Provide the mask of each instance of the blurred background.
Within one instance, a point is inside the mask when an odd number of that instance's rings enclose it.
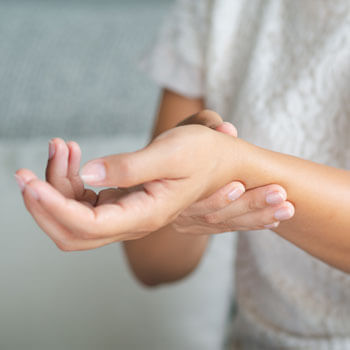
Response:
[[[44,179],[48,142],[53,136],[78,141],[83,151],[83,161],[108,154],[131,151],[144,146],[148,139],[156,109],[159,90],[138,67],[138,63],[152,45],[165,14],[170,8],[172,0],[0,0],[0,178],[2,191],[0,198],[0,233],[0,349],[53,349],[120,349],[124,350],[151,349],[216,350],[222,347],[232,292],[233,236],[227,234],[214,237],[208,252],[198,270],[190,277],[179,283],[154,289],[145,289],[134,280],[125,262],[121,246],[117,244],[87,252],[62,253],[36,225],[25,209],[13,175],[18,168],[25,167],[34,171],[40,177]]]

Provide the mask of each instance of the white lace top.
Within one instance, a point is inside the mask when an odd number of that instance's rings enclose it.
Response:
[[[224,119],[231,121],[237,126],[241,138],[260,146],[337,167],[350,169],[350,0],[345,0],[179,0],[167,19],[157,44],[144,64],[158,84],[190,97],[204,97],[207,106],[221,114]],[[318,260],[272,232],[267,231],[239,233],[236,269],[236,292],[238,312],[234,322],[232,347],[236,349],[316,349],[350,349],[350,276]]]

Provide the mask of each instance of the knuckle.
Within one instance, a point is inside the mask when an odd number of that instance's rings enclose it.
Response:
[[[217,215],[213,213],[208,213],[210,214],[205,214],[203,217],[204,221],[208,224],[218,224],[220,222],[218,217]]]
[[[252,211],[258,208],[256,196],[251,196],[248,200],[248,210],[251,211]]]
[[[220,115],[217,113],[213,111],[208,109],[204,109],[197,114],[197,117],[198,119],[203,121],[205,125],[206,125],[211,128],[215,128],[223,122],[223,121]]]
[[[75,249],[74,248],[70,242],[55,242],[55,243],[59,250],[61,250],[63,252],[71,252],[77,250]]]
[[[206,119],[209,118],[216,118],[214,119],[222,120],[221,116],[216,112],[210,109],[205,109],[199,112],[198,112],[197,116],[200,118]]]
[[[285,190],[282,186],[276,184],[272,184],[272,185],[265,186],[264,190],[264,194],[275,193],[280,193],[285,201],[287,197],[287,194]]]
[[[248,202],[248,209],[251,211],[259,209],[263,209],[269,206],[269,205],[266,200],[266,190],[260,189],[262,188],[259,188],[252,190],[247,198]]]

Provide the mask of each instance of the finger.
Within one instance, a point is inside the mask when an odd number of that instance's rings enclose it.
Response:
[[[60,238],[64,239],[64,235],[60,235],[63,237],[59,237],[58,232],[62,231],[62,227],[56,223],[40,205],[37,200],[37,195],[28,184],[34,181],[39,181],[37,177],[34,173],[27,169],[19,169],[15,175],[24,183],[23,192],[23,197],[24,203],[27,209],[31,214],[41,229],[49,235],[51,239],[55,241],[60,242]]]
[[[27,184],[26,189],[36,194],[37,200],[42,206],[56,221],[78,237],[85,239],[94,239],[114,237],[119,240],[131,239],[141,232],[150,232],[156,230],[161,224],[164,217],[164,211],[166,198],[161,196],[156,196],[143,191],[137,191],[130,194],[121,200],[114,204],[105,204],[91,209],[76,201],[65,197],[48,183],[36,179]]]
[[[287,201],[279,205],[274,207],[270,207],[262,209],[249,213],[243,215],[230,220],[228,225],[235,228],[235,230],[256,230],[261,229],[268,228],[272,229],[278,227],[279,222],[288,220],[292,218],[295,213],[295,209],[292,203]],[[223,219],[218,216],[217,220]]]
[[[68,165],[67,176],[69,180],[73,190],[74,194],[74,198],[80,201],[84,201],[87,204],[91,206],[95,206],[97,201],[97,194],[92,190],[84,188],[84,184],[79,174],[81,157],[81,151],[80,147],[77,143],[73,141],[69,141],[67,144],[69,151]]]
[[[68,162],[69,150],[64,140],[57,138],[53,138],[49,143],[49,157],[46,170],[46,180],[50,183],[56,187],[56,182],[60,186],[62,179],[67,177],[68,166]]]
[[[72,199],[64,197],[61,193],[50,184],[46,182],[42,181],[38,179],[34,179],[26,184],[25,191],[29,191],[32,195],[32,196],[36,198],[38,203],[59,223],[64,224],[65,219],[64,215],[74,218],[78,211],[80,216],[84,216],[88,219],[93,216],[93,211],[82,204]],[[78,215],[76,218],[77,220],[82,219]],[[65,206],[67,210],[62,210]]]
[[[66,251],[72,251],[94,249],[114,242],[114,238],[91,240],[82,240],[77,238],[56,221],[51,215],[47,213],[39,203],[37,199],[36,194],[31,191],[31,187],[29,186],[24,189],[23,196],[24,202],[26,207],[39,227],[51,238],[60,249]]]
[[[76,198],[76,190],[74,189],[70,180],[68,177],[69,161],[70,152],[68,147],[64,140],[59,138],[55,138],[50,141],[49,146],[49,155],[53,155],[49,159],[47,164],[46,173],[46,179],[48,182],[65,196],[69,198]],[[82,190],[81,185],[77,192],[80,196],[82,194]]]
[[[245,191],[245,188],[242,183],[238,182],[233,182],[226,185],[218,190],[213,194],[207,198],[199,201],[195,203],[185,210],[181,215],[184,216],[199,216],[204,215],[208,213],[217,211],[222,209],[226,207],[234,201],[241,197]]]
[[[174,128],[163,133],[153,140],[152,143],[142,149],[135,152],[112,155],[91,161],[84,165],[80,173],[81,177],[85,183],[95,186],[124,187],[128,187],[151,181],[156,179],[184,177],[190,172],[189,168],[194,166],[194,162],[188,162],[185,164],[183,160],[185,154],[188,159],[196,156],[196,148],[191,156],[191,151],[193,148],[193,134],[197,132],[197,139],[206,133],[208,129],[194,125],[187,125],[180,128]],[[199,134],[201,130],[203,134]]]
[[[23,194],[24,203],[27,209],[31,214],[38,225],[56,244],[61,250],[68,251],[85,250],[97,248],[115,242],[115,238],[113,237],[86,241],[86,240],[77,239],[70,231],[66,230],[64,226],[55,221],[54,217],[47,212],[39,203],[37,199],[37,194],[31,190],[31,185],[26,188],[27,184],[34,180],[38,179],[34,173],[27,169],[22,168],[16,171],[15,175],[18,181],[23,184],[22,192]],[[95,192],[88,190],[85,192],[87,202],[92,202],[92,198],[96,198]]]
[[[68,141],[67,145],[69,152],[68,162],[67,177],[69,179],[72,189],[74,193],[74,198],[78,199],[83,198],[90,198],[90,193],[85,194],[84,184],[79,174],[81,157],[81,151],[79,145],[73,141]],[[95,194],[94,200],[96,200],[97,196],[92,190],[91,192]]]
[[[84,201],[94,206],[96,199],[96,194],[90,190],[86,193],[83,182],[79,175],[79,171],[81,155],[81,151],[79,146],[76,142],[71,141],[66,144],[62,139],[57,138],[50,140],[49,147],[49,158],[46,170],[46,179],[51,184],[65,196],[68,198],[73,198]]]
[[[23,186],[24,185],[30,181],[34,179],[37,179],[37,177],[31,170],[23,168],[16,170],[15,177],[18,178],[23,182]]]
[[[237,130],[234,125],[228,122],[223,122],[222,124],[216,127],[216,131],[218,131],[226,134],[229,135],[236,137],[238,136],[238,134]]]
[[[70,141],[66,143],[69,151],[68,163],[67,176],[70,178],[79,177],[80,164],[81,158],[81,150],[79,146],[76,142],[72,141]]]
[[[280,204],[287,199],[287,194],[283,187],[274,184],[270,185],[264,186],[246,191],[240,198],[219,211],[220,217],[231,218],[237,217],[248,213],[253,212],[260,209],[263,209],[272,205],[276,205]]]
[[[193,124],[197,124],[201,125],[206,126],[212,129],[216,129],[217,127],[223,123],[223,121],[219,114],[213,111],[209,110],[203,110],[185,119],[179,123],[178,122],[177,126],[181,126]]]
[[[24,190],[23,195],[24,202],[27,209],[30,213],[40,228],[57,244],[63,246],[70,236],[68,232],[50,215],[46,211],[40,204],[37,199],[37,195],[36,192],[32,191],[32,187],[27,185]]]

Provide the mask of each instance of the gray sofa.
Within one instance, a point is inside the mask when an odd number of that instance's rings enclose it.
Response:
[[[214,237],[202,265],[191,277],[177,284],[152,290],[143,288],[131,276],[120,245],[116,244],[93,251],[66,254],[60,251],[37,226],[25,209],[18,189],[13,178],[14,171],[21,167],[30,168],[43,178],[47,155],[47,142],[53,136],[79,141],[83,152],[83,161],[107,154],[133,150],[143,146],[146,142],[154,114],[159,89],[137,68],[137,61],[152,41],[169,1],[122,0],[78,1],[0,0],[0,179],[2,186],[0,201],[1,208],[0,263],[1,294],[0,303],[0,349],[60,350],[64,349],[179,350],[212,350],[221,349],[232,291],[232,266],[234,238],[230,233]]]

